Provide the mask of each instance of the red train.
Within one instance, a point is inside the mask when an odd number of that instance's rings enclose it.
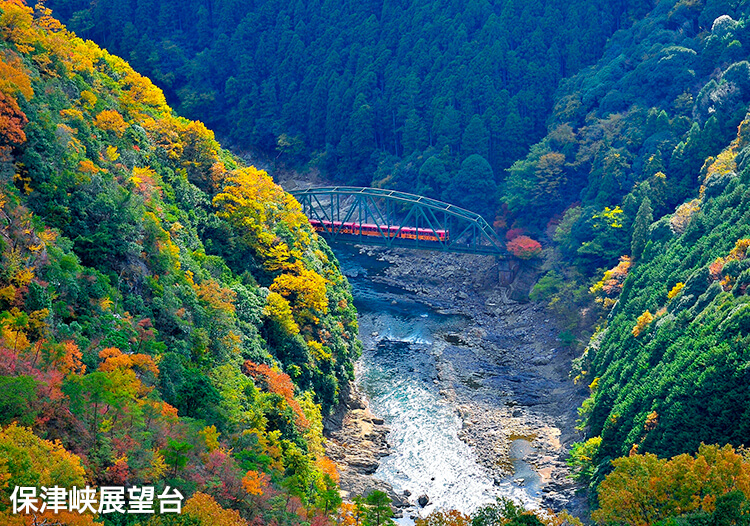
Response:
[[[444,242],[448,240],[449,236],[449,230],[437,230],[409,227],[389,226],[379,226],[375,224],[347,222],[343,223],[339,221],[321,221],[310,218],[309,222],[314,229],[319,232],[324,232],[333,233],[335,227],[336,232],[353,235],[374,236],[387,236],[393,238],[418,239],[428,241],[439,241]]]

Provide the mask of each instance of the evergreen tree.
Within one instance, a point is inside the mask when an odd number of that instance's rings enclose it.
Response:
[[[462,136],[461,151],[462,155],[467,157],[473,154],[477,154],[487,159],[489,156],[489,134],[480,116],[475,114],[471,119]]]
[[[653,220],[651,202],[648,197],[644,197],[635,218],[631,243],[631,256],[635,261],[639,260],[642,254],[648,240],[648,235],[650,226]]]

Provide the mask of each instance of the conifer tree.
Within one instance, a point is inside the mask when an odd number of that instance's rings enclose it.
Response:
[[[631,255],[634,260],[639,260],[647,243],[649,228],[653,220],[651,202],[648,197],[644,197],[635,218],[631,243]]]

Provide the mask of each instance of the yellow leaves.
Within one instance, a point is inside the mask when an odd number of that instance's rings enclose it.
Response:
[[[676,297],[683,289],[685,285],[683,282],[679,282],[675,284],[675,285],[668,293],[667,298],[670,300]]]
[[[119,82],[121,89],[120,101],[122,106],[127,112],[145,117],[145,115],[141,110],[149,108],[160,113],[168,113],[168,107],[163,92],[158,88],[147,78],[139,74],[123,61],[122,69],[125,71]]]
[[[298,334],[300,331],[299,327],[295,321],[292,312],[289,302],[282,296],[275,292],[270,292],[266,300],[266,305],[263,310],[263,314],[274,321],[288,334]]]
[[[268,487],[270,480],[270,476],[264,473],[252,470],[249,470],[242,480],[243,489],[250,495],[260,496],[264,494]]]
[[[108,296],[106,296],[98,300],[98,305],[101,310],[105,312],[111,311],[112,308],[114,304],[113,300]]]
[[[30,45],[37,37],[32,28],[33,20],[32,13],[32,9],[28,7],[20,0],[11,0],[3,2],[2,7],[2,13],[0,13],[0,33],[4,40],[14,43],[19,51],[23,53],[30,51],[34,48]]]
[[[645,328],[652,322],[654,318],[650,312],[651,311],[647,310],[638,317],[636,324],[632,329],[632,333],[634,337],[638,337]]]
[[[330,350],[326,351],[321,343],[313,340],[307,342],[308,347],[310,350],[313,357],[318,363],[323,362],[331,362],[332,356]]]
[[[50,487],[56,485],[67,487],[77,486],[82,488],[85,484],[85,472],[79,457],[65,450],[60,441],[52,442],[39,438],[28,428],[18,426],[14,423],[0,431],[0,448],[5,454],[5,458],[11,460],[8,464],[11,470],[11,474],[16,477],[20,476],[29,477],[38,484]],[[15,473],[14,469],[23,470]]]
[[[197,491],[185,504],[183,510],[183,514],[187,516],[199,520],[201,525],[208,526],[248,526],[248,523],[240,515],[238,511],[224,509],[209,495]]]
[[[17,286],[22,287],[27,285],[31,282],[34,277],[34,269],[26,267],[21,267],[11,278],[11,282]]]
[[[171,160],[178,160],[182,156],[183,150],[183,146],[180,140],[179,130],[184,126],[178,118],[170,115],[167,115],[157,120],[150,118],[146,119],[141,122],[141,126],[146,130],[151,140],[157,148],[162,149]]]
[[[281,294],[290,304],[298,324],[309,322],[317,323],[318,320],[314,313],[328,313],[328,300],[326,294],[326,280],[317,273],[302,268],[298,275],[282,274],[275,278],[273,284],[269,287],[271,291]]]
[[[95,94],[91,91],[87,90],[83,90],[80,94],[79,104],[85,109],[90,110],[94,107],[98,99]]]
[[[624,226],[621,222],[624,211],[621,207],[617,206],[611,210],[608,206],[601,212],[592,217],[594,220],[599,219],[612,228],[621,228]],[[596,221],[593,226],[598,229],[601,225]]]
[[[294,248],[300,250],[309,246],[310,240],[306,218],[296,200],[277,186],[265,172],[252,167],[233,170],[226,179],[224,189],[214,197],[214,206],[218,209],[216,214],[227,220],[240,230],[246,232],[245,238],[247,242],[259,255],[264,260],[268,259],[276,237],[273,233],[277,224],[284,224],[295,237]]]
[[[106,161],[111,162],[115,162],[119,159],[120,155],[116,146],[110,145],[105,149],[105,152],[103,156]]]
[[[128,124],[124,120],[120,113],[115,110],[104,110],[98,114],[94,120],[93,124],[101,130],[114,132],[119,137],[123,136],[124,131],[128,128]]]
[[[680,234],[684,233],[692,218],[700,209],[700,199],[696,198],[679,206],[670,219],[670,229],[676,234]]]
[[[740,239],[735,243],[735,247],[731,250],[726,260],[741,260],[747,257],[747,252],[750,247],[750,239],[744,238],[746,239]]]
[[[140,475],[144,481],[152,483],[159,480],[166,472],[167,466],[163,456],[156,448],[148,451],[151,455],[151,460],[148,466],[141,470]]]
[[[219,448],[220,444],[218,439],[221,433],[218,432],[215,425],[207,426],[198,432],[203,439],[207,449],[210,452],[215,450]]]
[[[84,119],[83,113],[79,110],[75,108],[64,109],[59,112],[60,116],[64,119],[72,121],[78,120],[81,121]]]
[[[7,303],[10,303],[14,301],[16,293],[16,287],[10,284],[5,287],[0,288],[0,301],[3,301]]]
[[[288,268],[290,254],[286,243],[280,243],[271,247],[268,251],[266,260],[264,264],[265,269],[272,272],[280,271]]]
[[[701,445],[695,458],[685,453],[667,460],[658,458],[652,454],[639,455],[636,450],[632,456],[619,458],[612,462],[614,469],[599,486],[599,509],[592,514],[597,523],[613,523],[642,526],[697,511],[709,513],[713,512],[716,498],[734,490],[738,490],[750,497],[750,463],[730,446]]]
[[[708,167],[706,176],[703,182],[704,186],[701,187],[700,194],[702,196],[705,189],[705,184],[710,178],[725,175],[735,171],[737,167],[735,162],[736,158],[736,153],[732,148],[728,148],[720,153],[712,164]]]

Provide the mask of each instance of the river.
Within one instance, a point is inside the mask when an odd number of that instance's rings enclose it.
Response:
[[[421,495],[427,495],[431,502],[422,509],[417,506],[405,514],[401,524],[411,524],[410,515],[426,516],[430,511],[456,509],[466,514],[495,501],[498,496],[508,497],[532,507],[539,507],[541,494],[540,476],[522,459],[534,451],[531,443],[518,437],[509,445],[514,474],[498,479],[479,463],[476,453],[459,436],[464,425],[459,409],[445,392],[440,377],[446,366],[461,367],[465,362],[446,364],[464,350],[446,340],[446,335],[461,333],[471,328],[471,319],[466,316],[442,313],[421,302],[412,294],[397,288],[375,283],[372,279],[386,268],[387,264],[363,255],[353,248],[337,247],[336,254],[352,286],[364,350],[356,366],[358,387],[368,398],[371,411],[383,419],[391,431],[388,438],[392,454],[383,458],[374,476],[390,484],[398,493],[409,492],[412,504]],[[484,367],[492,368],[492,364],[477,363],[477,373]]]

